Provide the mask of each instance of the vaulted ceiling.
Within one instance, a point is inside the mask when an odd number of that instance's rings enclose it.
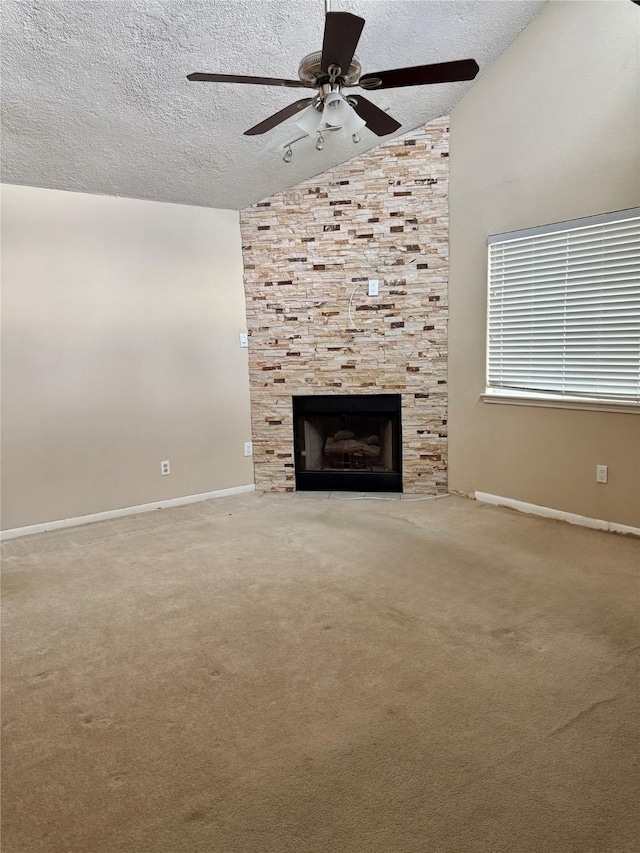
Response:
[[[379,144],[380,139],[366,129],[358,146],[340,131],[328,136],[323,152],[316,151],[310,139],[296,144],[293,162],[283,163],[284,145],[301,133],[291,119],[263,136],[245,137],[243,131],[305,94],[305,90],[188,82],[188,72],[203,71],[295,78],[301,57],[321,48],[325,9],[322,0],[80,0],[4,0],[2,7],[2,178],[5,182],[86,192],[237,209],[321,172]],[[331,10],[352,12],[367,19],[357,52],[364,72],[475,57],[483,73],[544,5],[544,0],[473,2],[461,0],[333,0]],[[465,82],[371,92],[368,97],[403,123],[398,136],[448,112],[474,83]]]

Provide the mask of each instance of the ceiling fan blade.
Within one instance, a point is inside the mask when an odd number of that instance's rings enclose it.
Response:
[[[339,66],[343,74],[346,74],[350,66],[365,22],[363,18],[344,12],[328,12],[326,16],[321,61],[321,67],[326,73],[331,65]]]
[[[384,136],[394,132],[401,127],[401,124],[369,100],[361,96],[349,96],[349,102],[353,101],[353,108],[360,117],[365,120],[368,128],[375,134],[379,136]]]
[[[300,111],[312,103],[313,98],[305,98],[291,104],[243,133],[246,135],[256,135],[263,134]]]
[[[361,77],[357,85],[368,90],[372,90],[439,83],[451,82],[474,79],[480,69],[477,62],[471,59],[382,71],[365,75]]]
[[[299,80],[291,80],[276,78],[259,77],[239,75],[234,75],[207,73],[196,72],[187,75],[187,79],[191,81],[234,83],[289,87],[302,87],[306,88],[307,84]]]

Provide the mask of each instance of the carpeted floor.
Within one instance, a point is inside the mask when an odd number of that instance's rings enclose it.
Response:
[[[3,852],[10,853],[497,853],[631,853],[639,848],[638,685],[633,666],[638,655],[640,542],[633,538],[574,527],[452,497],[433,502],[338,500],[319,496],[252,494],[11,541],[4,546],[4,717]]]

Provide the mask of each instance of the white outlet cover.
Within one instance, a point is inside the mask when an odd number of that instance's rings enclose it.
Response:
[[[167,460],[161,462],[161,473],[164,477],[164,475],[169,475],[170,473],[170,462]]]
[[[368,296],[379,296],[379,280],[369,280],[368,287]]]
[[[604,465],[596,465],[596,483],[608,483],[608,466]]]
[[[244,456],[249,457],[253,455],[252,446],[252,442],[245,442],[244,445]]]

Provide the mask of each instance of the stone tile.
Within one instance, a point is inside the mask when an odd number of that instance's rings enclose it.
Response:
[[[364,493],[364,497],[368,499],[387,500],[393,500],[397,501],[401,499],[402,496],[401,493],[394,493],[374,492]]]
[[[331,496],[331,492],[327,491],[298,491],[294,493],[294,494],[297,499],[307,499],[316,500],[323,499],[325,500]]]
[[[365,496],[365,492],[332,491],[329,495],[329,499],[346,500],[363,499]]]

